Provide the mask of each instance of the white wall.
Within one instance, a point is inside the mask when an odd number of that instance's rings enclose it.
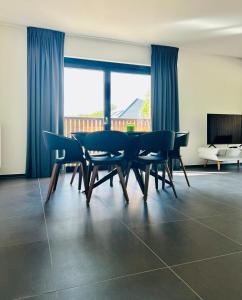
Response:
[[[27,56],[26,33],[26,28],[20,27],[0,26],[0,108],[0,123],[2,128],[1,155],[1,161],[0,174],[23,174],[25,169],[26,143],[27,93]]]
[[[186,164],[196,164],[201,163],[197,156],[197,148],[206,144],[206,113],[242,113],[242,60],[233,58],[204,55],[189,50],[180,50],[178,66],[179,78],[180,116],[181,130],[190,130],[190,145],[184,152],[184,160]],[[25,172],[26,133],[27,90],[26,79],[26,46],[27,42],[26,29],[22,27],[0,26],[0,39],[1,43],[0,52],[0,122],[2,126],[2,165],[0,169],[0,174],[20,174]],[[65,56],[137,64],[150,65],[150,47],[132,45],[99,39],[81,38],[67,35],[65,43]]]
[[[180,126],[181,130],[190,130],[190,135],[189,148],[183,151],[184,158],[184,162],[189,165],[203,163],[197,156],[197,151],[198,147],[206,145],[207,131],[206,117],[207,113],[242,114],[242,60],[240,59],[215,56],[203,55],[190,51],[181,50],[179,56],[178,70],[179,80],[180,115]]]
[[[73,36],[67,35],[65,41],[65,56],[80,58],[91,59],[106,61],[145,65],[150,65],[150,51],[149,47],[126,43],[122,42],[118,43],[114,41],[109,41],[104,39],[84,38],[80,38]]]
[[[196,51],[180,50],[178,64],[179,88],[180,110],[180,129],[190,131],[190,139],[188,148],[184,149],[183,154],[185,163],[190,165],[202,163],[197,154],[198,147],[206,145],[207,128],[206,125],[206,117],[207,113],[227,113],[242,114],[242,60],[228,57],[207,55],[200,54]],[[99,60],[150,65],[150,47],[115,43],[105,40],[99,40],[67,36],[65,46],[65,55],[71,57],[76,57]]]

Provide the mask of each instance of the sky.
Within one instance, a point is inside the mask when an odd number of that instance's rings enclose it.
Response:
[[[101,71],[82,69],[72,68],[65,68],[64,75],[64,112],[65,116],[76,116],[86,114],[88,114],[99,111],[103,111],[104,105],[104,73]],[[121,73],[111,72],[111,99],[112,105],[116,108],[113,110],[121,110],[127,107],[131,102],[137,98],[145,100],[147,93],[150,92],[150,76],[146,75]]]

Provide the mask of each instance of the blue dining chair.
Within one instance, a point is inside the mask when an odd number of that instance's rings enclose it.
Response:
[[[50,181],[47,195],[46,202],[48,202],[50,198],[52,193],[56,190],[60,169],[62,165],[72,163],[79,163],[79,180],[78,189],[81,190],[82,179],[83,177],[84,184],[86,189],[86,162],[84,158],[83,152],[76,140],[52,133],[47,131],[43,131],[43,137],[46,148],[50,151],[57,151],[55,150],[63,151],[63,157],[57,157],[54,164]]]
[[[81,149],[83,148],[84,142],[85,137],[87,133],[85,132],[72,132],[71,135],[78,143]],[[77,173],[79,167],[79,163],[77,162],[74,168],[70,182],[71,186],[72,185],[75,177]]]
[[[190,187],[190,185],[186,171],[183,163],[180,149],[181,147],[185,147],[188,145],[189,137],[189,132],[176,132],[175,138],[174,149],[170,151],[169,152],[169,159],[171,162],[171,166],[172,164],[172,160],[179,160],[180,164],[181,167],[183,172],[188,186]]]
[[[138,148],[136,161],[145,172],[144,196],[144,200],[147,200],[149,180],[150,170],[151,165],[155,166],[157,171],[157,165],[161,165],[163,172],[163,187],[165,180],[165,172],[167,172],[169,179],[170,184],[173,190],[175,197],[177,197],[176,191],[168,164],[168,155],[169,151],[173,150],[174,146],[175,136],[175,132],[166,130],[161,131],[157,131],[149,133],[144,134],[139,136],[137,142],[137,146]],[[158,174],[156,174],[155,179],[158,180]]]
[[[72,132],[71,134],[74,139],[78,142],[80,147],[83,148],[84,146],[84,142],[85,138],[88,133],[89,132]],[[90,164],[88,166],[87,179],[88,183],[89,182],[92,170],[93,170],[93,166],[94,165]],[[76,164],[76,165],[74,168],[70,183],[72,185],[73,182],[78,168],[78,164]],[[94,155],[92,156],[105,156],[108,154],[103,152],[103,153],[92,154]],[[97,174],[96,179],[99,180],[99,176],[97,172]],[[110,178],[110,184],[112,187],[112,181]],[[111,169],[111,165],[109,168],[109,172]]]
[[[125,160],[125,153],[128,142],[128,137],[125,133],[118,131],[98,131],[86,135],[85,140],[84,138],[85,156],[86,158],[93,167],[92,175],[90,181],[87,194],[87,204],[89,204],[92,193],[94,186],[95,179],[97,175],[99,167],[108,166],[114,166],[117,171],[126,201],[129,202],[129,198],[127,192],[125,182],[123,175],[122,166]],[[107,154],[99,156],[97,155],[92,155],[93,150]]]

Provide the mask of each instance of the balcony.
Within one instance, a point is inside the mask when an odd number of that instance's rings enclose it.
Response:
[[[92,132],[100,130],[103,130],[104,125],[104,121],[103,118],[91,117],[64,117],[64,135],[70,138],[71,132]],[[150,119],[130,119],[115,118],[111,119],[111,126],[112,130],[116,130],[125,132],[127,127],[127,123],[131,123],[135,125],[135,131],[149,131],[151,127],[151,124]]]

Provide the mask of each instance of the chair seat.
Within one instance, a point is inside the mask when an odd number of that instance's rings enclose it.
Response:
[[[113,165],[121,163],[124,159],[124,154],[122,154],[118,156],[108,156],[110,155],[104,156],[100,156],[90,155],[90,161],[95,165]]]
[[[165,161],[166,160],[167,160],[166,158],[159,154],[151,153],[150,154],[143,156],[139,156],[137,161],[141,163],[161,163]]]
[[[70,163],[83,162],[83,158],[79,157],[81,158],[76,158],[73,160],[68,159],[68,160],[63,157],[59,157],[61,158],[57,158],[55,161],[55,163],[60,164],[66,164]]]

